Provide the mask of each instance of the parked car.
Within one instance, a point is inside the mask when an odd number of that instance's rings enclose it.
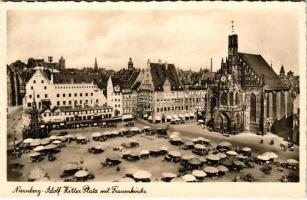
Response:
[[[221,134],[225,137],[230,137],[230,135],[226,133]]]
[[[68,134],[68,132],[67,131],[63,131],[59,133],[59,136],[64,136]]]
[[[130,121],[126,123],[125,126],[128,127],[134,126],[134,122],[132,121]]]

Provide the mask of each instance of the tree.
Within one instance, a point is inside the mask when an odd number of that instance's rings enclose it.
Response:
[[[30,69],[35,67],[36,66],[36,62],[34,58],[29,58],[28,61],[27,65],[26,63],[26,68]]]

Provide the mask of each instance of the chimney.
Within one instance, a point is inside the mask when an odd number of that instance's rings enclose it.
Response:
[[[210,72],[212,72],[213,65],[213,61],[211,57],[210,64]]]

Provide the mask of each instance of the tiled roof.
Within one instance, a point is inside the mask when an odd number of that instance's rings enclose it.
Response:
[[[141,84],[141,82],[139,81],[135,83],[134,84],[131,89],[133,90],[137,90]]]
[[[261,55],[250,54],[244,53],[239,53],[239,56],[250,66],[251,66],[255,73],[259,76],[265,75],[264,76],[265,84],[267,89],[287,89],[286,85],[285,87],[284,85],[279,77],[265,60]]]
[[[153,82],[155,90],[158,91],[163,90],[163,85],[166,79],[168,79],[170,83],[171,87],[171,90],[179,90],[183,89],[177,73],[174,64],[168,64],[162,63],[164,64],[156,63],[150,63],[150,68]]]

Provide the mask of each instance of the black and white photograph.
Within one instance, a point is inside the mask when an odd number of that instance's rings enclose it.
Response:
[[[300,132],[300,81],[305,62],[301,63],[301,13],[294,9],[146,9],[107,9],[95,10],[43,9],[7,10],[7,48],[6,57],[7,111],[6,178],[8,182],[134,182],[142,183],[159,182],[199,184],[203,182],[262,182],[289,183],[302,181],[300,165],[300,142],[306,134]]]

